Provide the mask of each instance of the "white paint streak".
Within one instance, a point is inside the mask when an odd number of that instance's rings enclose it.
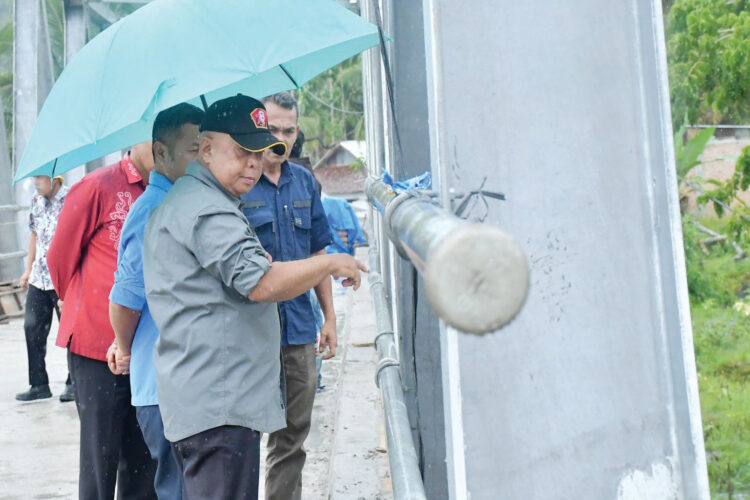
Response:
[[[678,489],[673,477],[671,464],[656,463],[652,464],[650,473],[639,470],[632,471],[621,480],[618,489],[617,500],[676,500],[679,498]]]
[[[462,396],[458,339],[459,331],[447,326],[441,319],[440,323],[441,339],[441,351],[443,371],[444,410],[446,418],[446,452],[448,460],[450,496],[451,500],[464,500],[470,497],[468,489],[466,474]]]

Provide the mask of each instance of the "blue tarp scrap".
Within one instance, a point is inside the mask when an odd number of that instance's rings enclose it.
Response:
[[[429,190],[432,186],[431,172],[427,172],[411,178],[400,181],[395,181],[391,175],[386,171],[383,171],[382,182],[387,185],[391,186],[396,193],[399,194],[406,192],[418,190]],[[384,214],[385,212],[384,208],[374,198],[371,200],[380,213]]]
[[[399,193],[416,190],[426,190],[431,189],[432,183],[431,172],[424,172],[424,173],[414,177],[400,181],[395,181],[387,171],[384,171],[382,181],[393,188],[395,192]]]

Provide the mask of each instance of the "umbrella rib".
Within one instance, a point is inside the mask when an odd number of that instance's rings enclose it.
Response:
[[[296,89],[299,89],[300,87],[297,83],[296,81],[286,69],[283,64],[278,64],[281,69],[292,83]]]

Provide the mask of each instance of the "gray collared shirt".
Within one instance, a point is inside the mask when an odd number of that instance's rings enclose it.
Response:
[[[276,304],[252,302],[247,296],[270,267],[262,247],[239,207],[241,201],[226,191],[205,167],[193,162],[149,218],[146,228],[143,256],[145,284],[149,308],[160,332],[154,356],[159,402],[167,440],[177,441],[222,425],[242,426],[263,432],[272,432],[286,426],[280,355],[280,323]]]

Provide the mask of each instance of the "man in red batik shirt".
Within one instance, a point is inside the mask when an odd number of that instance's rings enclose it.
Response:
[[[112,375],[107,364],[107,351],[114,338],[108,312],[109,298],[117,265],[117,252],[121,229],[131,206],[144,190],[154,163],[150,141],[135,146],[119,163],[99,169],[87,175],[70,189],[47,255],[47,261],[53,283],[63,305],[57,340],[57,345],[68,349],[68,364],[73,381],[80,424],[80,450],[79,495],[81,499],[113,498],[117,483],[118,498],[157,498],[154,489],[154,466],[138,425],[134,409],[131,405],[129,375]]]

